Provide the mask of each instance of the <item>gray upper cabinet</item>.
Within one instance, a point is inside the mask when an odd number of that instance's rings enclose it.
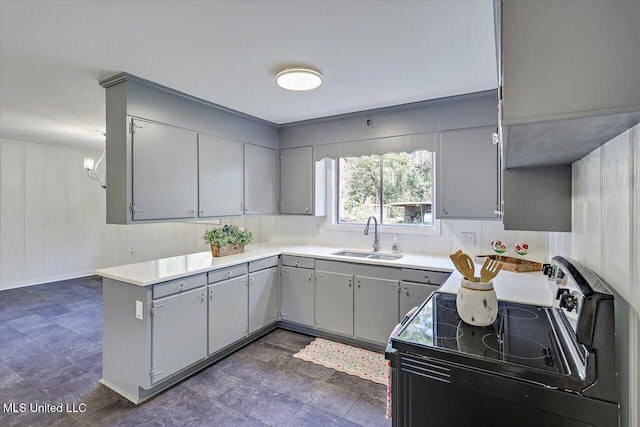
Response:
[[[546,231],[567,232],[571,231],[571,202],[572,174],[571,165],[528,167],[505,169],[503,173],[503,221],[505,230]]]
[[[260,149],[249,150],[249,167],[254,169],[247,174],[255,188],[250,189],[250,201],[255,204],[253,213],[275,213],[277,205],[277,149],[279,145],[279,130],[275,124],[237,112],[125,73],[120,73],[99,82],[106,90],[106,220],[108,224],[124,224],[195,219],[199,217],[232,216],[243,214],[243,144],[265,147],[256,157],[262,158],[262,164],[251,155]],[[198,147],[198,133],[203,136]],[[198,160],[199,147],[203,158]]]
[[[313,162],[313,147],[301,147],[299,148],[280,150],[280,213],[287,214],[318,215],[326,215],[326,167],[324,161]]]
[[[503,0],[501,4],[502,104],[502,124],[507,125],[628,112],[640,110],[640,80],[637,75],[640,64],[640,48],[639,2],[623,2],[593,1],[573,3]],[[599,29],[615,29],[615,31],[595,30],[594,25]]]
[[[637,46],[640,39],[640,1],[585,1],[579,2],[502,0],[494,3],[498,6],[497,34],[499,52],[500,112],[505,168],[512,168],[569,165],[637,124],[640,120],[640,80],[637,73],[640,68],[640,50]]]
[[[355,276],[354,301],[354,332],[355,338],[385,344],[398,321],[399,314],[398,299],[399,281],[359,276]]]
[[[207,356],[207,288],[203,286],[183,293],[180,293],[153,301],[153,312],[151,328],[152,332],[151,339],[152,346],[150,379],[152,384],[159,382],[191,364],[203,359]]]
[[[132,200],[131,211],[133,220],[185,219],[183,218],[195,218],[197,173],[194,167],[197,161],[197,133],[172,126],[158,124],[131,118],[130,125],[132,148]]]
[[[277,151],[272,149],[245,143],[244,154],[244,213],[248,215],[265,214],[273,214],[277,213],[278,188],[277,157]]]
[[[243,191],[243,143],[201,133],[199,137],[198,166],[198,179],[199,207],[198,216],[202,218],[221,216],[236,216],[242,214]]]
[[[440,133],[437,155],[436,204],[436,219],[500,219],[497,213],[498,207],[498,146],[492,142],[492,135],[495,131],[496,127],[482,127],[460,130],[454,130]]]

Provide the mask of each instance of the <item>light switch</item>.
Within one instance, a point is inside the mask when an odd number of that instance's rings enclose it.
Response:
[[[469,245],[475,246],[476,244],[476,234],[472,232],[461,232],[463,243]]]
[[[136,303],[136,318],[142,320],[143,320],[143,302],[137,300]]]

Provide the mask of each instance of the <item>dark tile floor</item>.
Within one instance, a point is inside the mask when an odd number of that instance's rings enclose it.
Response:
[[[98,383],[101,376],[102,326],[102,287],[100,278],[91,277],[4,291],[0,292],[0,426],[40,426],[49,425],[72,426],[158,426],[162,425],[191,426],[368,426],[390,426],[384,415],[386,391],[384,386],[291,357],[311,341],[312,337],[281,330],[277,330],[184,381],[149,401],[137,406]],[[30,404],[56,405],[62,404],[77,412],[30,412]],[[21,412],[20,404],[26,404],[26,412]],[[16,403],[15,412],[11,411],[10,403]]]

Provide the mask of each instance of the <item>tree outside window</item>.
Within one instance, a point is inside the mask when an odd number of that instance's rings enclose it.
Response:
[[[373,215],[381,219],[381,224],[394,225],[412,225],[433,226],[432,208],[433,192],[433,153],[424,150],[411,153],[391,153],[380,156],[376,155],[338,158],[338,223],[365,223],[368,217]]]

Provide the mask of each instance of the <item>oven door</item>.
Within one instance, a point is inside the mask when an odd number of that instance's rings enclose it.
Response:
[[[396,385],[394,398],[396,409],[394,426],[464,427],[517,425],[523,427],[555,426],[560,427],[596,426],[609,427],[617,424],[617,405],[549,388],[536,384],[507,377],[486,371],[463,367],[437,359],[399,351],[397,359]]]

